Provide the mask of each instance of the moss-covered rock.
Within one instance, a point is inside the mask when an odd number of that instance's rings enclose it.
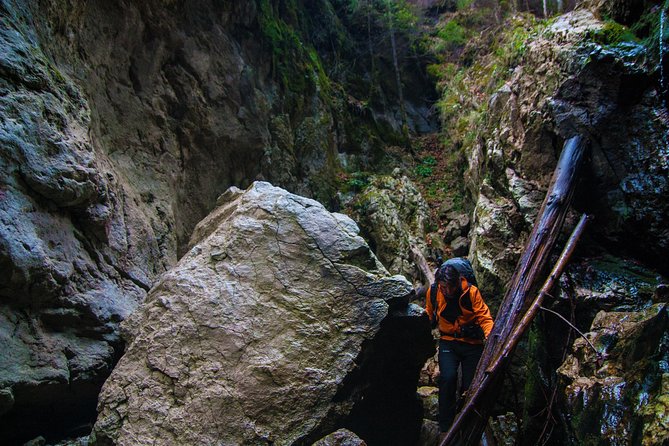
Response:
[[[416,186],[405,176],[400,176],[399,172],[395,172],[395,176],[374,176],[369,178],[369,183],[357,197],[354,206],[354,212],[363,232],[368,238],[373,249],[381,261],[392,272],[414,278],[421,278],[411,259],[411,246],[416,246],[420,249],[425,249],[425,220],[428,215],[427,206]]]

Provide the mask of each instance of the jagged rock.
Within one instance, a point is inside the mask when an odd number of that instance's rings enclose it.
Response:
[[[450,246],[453,257],[466,257],[469,251],[470,242],[468,238],[460,236],[455,239],[451,241]]]
[[[473,254],[472,263],[475,269],[477,280],[482,290],[486,291],[486,302],[493,310],[498,305],[504,291],[503,287],[512,276],[518,257],[522,250],[521,237],[523,225],[519,220],[520,216],[514,202],[506,198],[498,197],[491,199],[483,192],[479,197],[474,213],[474,225],[470,249]],[[487,300],[488,295],[496,296],[496,300]]]
[[[462,236],[466,236],[469,230],[470,226],[470,219],[468,215],[451,212],[446,216],[448,220],[443,232],[443,236],[445,240],[452,240],[458,237]]]
[[[84,95],[75,82],[55,65],[40,42],[37,31],[29,25],[37,21],[25,2],[3,2],[0,6],[0,39],[3,49],[0,59],[0,116],[0,144],[3,148],[0,158],[0,302],[0,413],[0,437],[9,442],[26,441],[40,434],[65,434],[69,426],[92,421],[97,392],[116,359],[116,349],[120,343],[118,323],[137,307],[155,278],[171,260],[168,255],[161,259],[157,232],[133,200],[137,198],[110,169],[108,158],[97,150],[91,139],[91,109]]]
[[[661,277],[654,271],[648,269],[638,262],[625,258],[618,258],[611,255],[603,255],[595,257],[583,257],[571,263],[567,268],[560,281],[560,288],[563,298],[579,303],[579,314],[584,319],[587,314],[588,326],[600,310],[611,311],[638,311],[653,303],[656,299],[657,291],[662,285],[660,281]]]
[[[373,346],[390,305],[396,315],[390,333],[421,333],[412,321],[421,322],[423,333],[429,334],[426,318],[399,299],[411,292],[411,285],[401,276],[390,277],[359,235],[357,225],[345,215],[328,213],[318,202],[288,193],[267,183],[256,182],[246,192],[230,191],[219,201],[219,207],[197,226],[191,241],[192,249],[151,290],[143,307],[124,323],[131,339],[127,350],[104,387],[100,396],[98,420],[94,429],[95,445],[144,443],[161,444],[290,444],[313,441],[340,424],[353,407],[366,364],[378,363],[389,352],[378,345],[366,354],[364,346]],[[413,370],[416,381],[420,364]],[[397,349],[397,340],[389,344]]]
[[[426,361],[421,370],[419,381],[419,386],[434,387],[438,387],[439,368],[438,361],[438,356],[436,353]]]
[[[518,433],[518,421],[516,415],[511,412],[509,413],[491,418],[489,425],[496,444],[504,446],[513,446],[517,443]]]
[[[333,433],[314,443],[313,446],[366,446],[366,443],[362,440],[354,433],[346,429],[341,429]]]
[[[416,186],[406,177],[377,176],[371,179],[363,193],[359,196],[355,205],[357,220],[368,237],[376,254],[389,271],[396,274],[402,274],[408,277],[420,277],[410,257],[410,246],[415,245],[425,250],[425,234],[424,223],[429,213],[427,205]]]
[[[429,420],[438,421],[438,387],[426,386],[422,386],[424,387],[419,387],[417,392],[422,401],[424,418]]]
[[[580,337],[575,340],[572,353],[558,370],[564,385],[565,403],[569,411],[570,435],[575,443],[663,445],[669,438],[669,406],[667,398],[669,371],[666,364],[669,359],[669,320],[666,303],[653,305],[641,311],[633,312],[599,312],[586,336],[588,341]]]

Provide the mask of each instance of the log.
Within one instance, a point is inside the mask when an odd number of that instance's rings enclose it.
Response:
[[[412,259],[419,270],[422,273],[424,281],[423,283],[429,285],[434,282],[435,279],[433,269],[429,265],[427,261],[418,247],[414,245],[411,245],[410,250]]]
[[[523,253],[518,263],[507,292],[500,306],[493,330],[489,336],[471,386],[472,391],[449,431],[440,443],[440,446],[463,444],[477,444],[481,437],[498,392],[493,391],[501,384],[504,371],[515,346],[513,338],[522,336],[523,330],[517,331],[531,305],[531,291],[535,289],[559,234],[571,201],[575,187],[578,171],[585,152],[586,142],[584,138],[577,136],[566,141],[545,199]],[[488,371],[492,364],[494,371]]]
[[[423,284],[415,288],[415,299],[424,299],[430,286],[435,281],[434,268],[431,267],[418,247],[414,245],[410,245],[410,255],[414,263],[418,268],[423,277]]]

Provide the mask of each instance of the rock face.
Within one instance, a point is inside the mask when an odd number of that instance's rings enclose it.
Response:
[[[667,303],[660,303],[636,312],[599,312],[594,320],[590,332],[586,334],[587,341],[582,338],[575,339],[572,353],[558,371],[565,384],[565,404],[569,408],[572,440],[576,444],[608,444],[612,445],[639,444],[644,446],[665,444],[669,439],[669,370],[667,366],[669,350]]]
[[[590,138],[590,157],[575,195],[574,214],[567,217],[566,228],[573,228],[577,214],[584,211],[594,216],[596,223],[589,226],[580,249],[583,262],[566,275],[561,284],[562,294],[569,297],[553,307],[585,332],[601,309],[593,339],[623,328],[627,341],[604,348],[611,354],[602,367],[588,352],[589,347],[577,341],[572,361],[561,370],[566,378],[559,380],[554,371],[563,362],[564,348],[573,342],[567,325],[553,316],[542,315],[516,356],[512,372],[523,378],[524,388],[517,399],[522,400],[527,414],[539,413],[552,403],[543,396],[553,391],[567,395],[565,405],[555,404],[553,414],[565,428],[561,441],[579,444],[641,444],[661,444],[665,439],[662,427],[651,435],[652,426],[666,426],[665,398],[664,341],[667,331],[664,313],[659,307],[648,311],[649,297],[669,273],[667,250],[669,219],[668,147],[669,125],[653,52],[638,42],[613,40],[610,23],[599,20],[594,13],[581,9],[556,18],[528,41],[522,59],[507,83],[490,99],[488,122],[483,126],[477,147],[470,155],[469,188],[478,199],[472,220],[472,258],[478,280],[494,313],[510,279],[541,204],[565,138],[579,133]],[[622,11],[634,1],[596,2],[602,11]],[[521,426],[525,440],[545,435],[545,426]],[[640,322],[626,328],[614,320]],[[500,396],[512,406],[512,397]],[[635,365],[631,357],[644,363]],[[615,313],[609,319],[602,314]]]
[[[123,179],[112,170],[108,157],[96,150],[91,138],[91,109],[78,87],[58,70],[42,51],[35,30],[28,26],[32,18],[24,3],[1,2],[0,7],[2,52],[0,56],[0,146],[0,345],[0,418],[0,437],[11,442],[31,439],[22,437],[26,431],[56,436],[70,434],[66,429],[90,421],[98,390],[113,365],[120,340],[118,322],[127,316],[144,297],[154,279],[175,257],[174,249],[168,254],[152,219],[137,206],[139,195],[121,185]]]
[[[389,271],[395,274],[401,274],[407,277],[420,277],[410,257],[410,249],[412,245],[425,249],[425,221],[429,213],[427,205],[416,187],[408,177],[399,175],[395,176],[377,176],[371,179],[369,184],[356,200],[355,207],[357,220],[373,246],[373,250]]]
[[[661,198],[669,192],[666,176],[669,169],[666,152],[668,129],[657,88],[652,68],[647,68],[644,50],[641,45],[630,42],[616,44],[598,43],[592,37],[604,32],[604,24],[587,11],[581,10],[561,16],[529,43],[522,64],[516,68],[510,81],[491,98],[489,105],[491,117],[480,144],[470,158],[470,188],[478,197],[472,225],[472,242],[473,262],[483,289],[499,294],[510,277],[544,196],[563,141],[577,133],[590,136],[592,161],[583,173],[583,185],[579,191],[575,208],[597,215],[597,237],[607,250],[626,253],[653,264],[660,271],[669,271],[667,260],[661,253],[666,251],[668,204]]]
[[[122,324],[129,330],[130,345],[101,392],[99,407],[100,413],[94,429],[95,444],[308,444],[341,426],[363,384],[350,377],[363,356],[370,365],[386,354],[375,339],[391,307],[404,317],[424,323],[413,333],[428,335],[427,322],[421,310],[413,310],[401,299],[411,291],[411,285],[401,276],[390,277],[362,239],[354,222],[342,214],[330,214],[318,203],[261,182],[253,184],[246,192],[232,189],[222,196],[216,209],[196,227],[189,252],[151,290],[143,307]],[[420,426],[420,419],[407,419],[404,424]],[[416,383],[420,365],[414,369]]]
[[[97,392],[123,349],[118,324],[137,307],[156,280],[185,252],[192,229],[213,207],[217,197],[232,184],[247,186],[259,175],[305,195],[325,197],[340,161],[339,150],[348,151],[346,160],[361,155],[370,159],[383,140],[375,137],[376,145],[368,143],[378,125],[389,138],[399,126],[391,91],[382,92],[386,108],[382,113],[371,105],[360,112],[328,78],[318,51],[337,33],[345,33],[330,3],[298,2],[298,17],[309,16],[324,43],[300,41],[301,25],[273,1],[124,2],[120,1],[0,0],[0,146],[0,344],[8,347],[0,349],[0,438],[19,442],[43,435],[50,441],[74,434],[67,430],[92,422]],[[416,115],[410,122],[427,122]],[[418,103],[406,111],[423,109]]]

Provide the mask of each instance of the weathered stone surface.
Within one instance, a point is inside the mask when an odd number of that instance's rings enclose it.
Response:
[[[351,156],[368,155],[382,143],[369,144],[371,130],[356,132],[344,100],[335,97],[344,89],[332,89],[328,99],[318,82],[328,80],[313,44],[296,43],[313,63],[293,62],[294,75],[286,79],[277,74],[273,53],[282,42],[269,42],[262,30],[281,21],[276,4],[263,11],[257,1],[140,2],[39,0],[35,1],[1,0],[0,5],[0,285],[0,343],[9,347],[0,351],[0,438],[20,442],[42,435],[49,441],[71,434],[67,430],[92,421],[97,392],[122,349],[118,323],[137,307],[157,278],[184,252],[193,227],[213,208],[217,196],[232,184],[246,186],[260,175],[307,194],[327,199],[339,148],[345,145]],[[334,9],[323,8],[318,17],[326,25],[339,26]],[[370,109],[365,116],[369,125],[394,126]],[[399,108],[386,93],[384,108],[393,122],[392,110]],[[295,80],[304,85],[296,91],[282,84]],[[420,104],[407,110],[423,114]]]
[[[429,420],[438,421],[438,387],[422,386],[424,387],[419,387],[417,392],[422,401],[424,418]]]
[[[572,353],[558,371],[565,385],[565,403],[570,413],[570,434],[577,444],[626,444],[663,445],[669,438],[669,401],[667,397],[669,370],[667,363],[669,356],[669,321],[666,303],[653,305],[640,312],[599,312],[592,324],[591,331],[585,335],[590,343],[580,337],[575,340]]]
[[[606,26],[588,10],[577,10],[559,17],[544,31],[529,43],[521,65],[516,68],[510,81],[491,98],[489,124],[484,131],[481,146],[470,157],[470,188],[478,198],[473,218],[472,243],[473,263],[482,288],[497,293],[510,278],[544,196],[563,141],[576,133],[590,136],[592,143],[592,162],[584,172],[582,186],[577,193],[576,207],[596,215],[598,224],[590,229],[610,250],[631,252],[640,260],[658,265],[659,270],[667,271],[666,246],[669,210],[660,197],[668,194],[666,140],[669,130],[666,120],[657,118],[664,113],[653,81],[654,65],[645,63],[643,47],[634,43],[625,43],[615,46],[598,44],[590,38]]]
[[[369,184],[364,191],[357,199],[355,206],[357,220],[368,237],[376,254],[389,271],[395,274],[402,274],[408,277],[420,277],[410,257],[410,246],[414,245],[425,250],[425,233],[424,224],[429,213],[427,205],[416,186],[405,176],[378,176],[371,179]]]
[[[230,191],[220,200],[219,207],[197,226],[189,252],[153,287],[143,307],[123,323],[132,338],[126,352],[104,387],[100,397],[100,414],[93,433],[98,444],[130,445],[139,443],[168,444],[290,444],[318,439],[346,416],[353,405],[355,381],[343,388],[363,350],[363,342],[373,340],[388,312],[388,304],[408,294],[412,286],[401,276],[390,277],[359,235],[356,224],[346,216],[328,213],[318,202],[290,194],[267,183],[256,182],[246,192]],[[405,318],[413,319],[425,321],[404,310]],[[419,365],[414,372],[417,380]]]
[[[36,30],[30,27],[35,20],[25,2],[1,2],[0,7],[0,41],[3,49],[0,55],[0,146],[0,345],[0,408],[0,436],[9,442],[26,441],[40,433],[62,435],[68,426],[91,421],[97,390],[108,375],[116,356],[115,349],[120,343],[118,322],[127,316],[144,296],[156,276],[163,271],[174,255],[161,258],[160,243],[150,220],[137,208],[135,195],[112,170],[105,154],[99,151],[91,139],[91,108],[76,83],[56,67],[41,45]]]
[[[352,432],[346,429],[341,429],[333,433],[314,443],[313,446],[366,446],[366,443],[358,437]]]
[[[506,414],[491,418],[489,425],[496,444],[504,446],[513,446],[517,443],[518,433],[518,421],[516,415],[510,412]]]
[[[438,422],[431,420],[425,419],[422,424],[420,439],[416,446],[433,446],[438,443],[439,436],[441,432]]]

